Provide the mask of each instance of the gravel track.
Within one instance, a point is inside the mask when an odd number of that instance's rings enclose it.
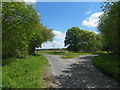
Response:
[[[59,58],[62,56],[60,55],[55,55],[41,54],[43,55],[47,58],[51,67],[53,78],[53,79],[57,86],[57,88],[119,88],[119,82],[118,82],[115,80],[107,76],[102,73],[92,65],[91,60],[92,56],[93,57],[97,55],[81,55],[78,57],[77,57],[70,59],[65,59]]]

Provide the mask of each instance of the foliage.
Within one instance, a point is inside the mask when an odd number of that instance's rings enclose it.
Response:
[[[3,77],[2,75],[3,78],[2,81],[3,85],[3,88],[40,88],[44,87],[43,77],[43,73],[47,64],[47,61],[44,56],[40,55],[38,56],[29,56],[25,59],[10,58],[6,59],[3,60],[2,73]]]
[[[120,1],[116,2],[108,2],[103,5],[103,10],[104,14],[100,17],[100,21],[98,27],[98,28],[101,33],[103,37],[103,43],[104,49],[105,49],[110,53],[112,53],[120,55],[120,39],[119,41],[120,35]]]
[[[118,60],[116,58],[118,57],[115,55],[103,54],[98,56],[97,56],[92,59],[92,63],[103,72],[109,76],[113,77],[115,79],[120,81],[120,76],[119,78],[120,74],[120,69]]]
[[[52,41],[52,37],[54,36],[51,29],[47,29],[49,28],[42,26],[44,25],[40,25],[38,28],[38,30],[36,30],[36,31],[33,35],[30,41],[29,46],[29,54],[34,54],[35,52],[35,48],[37,47],[41,47],[41,44],[44,42],[48,41]]]
[[[32,7],[33,6],[28,5],[23,2],[5,2],[3,3],[2,4],[2,26],[3,30],[2,34],[3,36],[2,40],[3,44],[3,57],[6,56],[4,57],[11,56],[18,56],[25,57],[23,56],[27,54],[28,41],[31,37],[31,33],[33,33],[33,28],[34,30],[35,25],[34,23],[39,21],[35,18],[39,18],[37,16],[37,14]]]
[[[68,49],[70,51],[77,51],[75,52],[79,51],[80,47],[79,49],[79,34],[82,32],[79,28],[73,27],[70,29],[69,28],[67,32],[66,33],[65,42],[64,40],[65,44],[65,46],[68,46],[67,50]]]
[[[12,56],[21,57],[25,57],[27,55],[34,51],[35,47],[37,46],[41,46],[41,43],[51,39],[53,35],[51,30],[45,28],[40,22],[39,18],[40,18],[38,14],[33,7],[33,6],[24,2],[2,2],[2,30],[3,28],[2,35],[2,44],[3,42],[2,49],[3,53],[2,51],[3,58],[6,57],[14,57]]]
[[[68,30],[66,33],[65,41],[63,42],[65,42],[65,46],[69,46],[66,48],[70,51],[74,51],[77,52],[81,50],[88,51],[96,51],[100,49],[101,49],[102,45],[101,41],[102,39],[103,38],[99,35],[94,34],[96,33],[90,31],[80,30],[80,29],[76,27],[71,27],[73,28],[69,29]]]

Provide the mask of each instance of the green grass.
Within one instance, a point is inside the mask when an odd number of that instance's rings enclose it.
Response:
[[[120,70],[119,63],[117,59],[118,58],[120,58],[116,55],[102,54],[104,55],[101,55],[97,56],[92,59],[92,63],[99,69],[104,73],[113,78],[119,81],[120,81]]]
[[[39,52],[42,53],[53,55],[88,55],[93,53],[81,52],[77,53],[73,52],[60,52],[51,51],[47,52]]]
[[[67,50],[67,52],[64,50],[57,50],[59,51],[55,50],[53,51],[49,50],[47,51],[43,50],[41,51],[37,51],[37,53],[41,53],[53,55],[84,55],[97,54],[101,54],[108,53],[106,51],[102,51],[94,52],[68,52]]]
[[[3,84],[3,88],[40,88],[44,87],[44,82],[42,78],[43,78],[43,74],[46,66],[48,62],[47,61],[45,57],[41,55],[36,55],[38,56],[29,56],[26,58],[22,59],[12,58],[4,59],[3,61],[2,72],[3,78],[2,82]]]
[[[0,90],[2,86],[2,66],[0,64]],[[0,63],[1,63],[1,62],[0,61]]]
[[[73,53],[75,52],[71,53],[69,52],[67,53],[48,53],[51,55],[88,55],[92,53],[79,52],[81,53]]]
[[[108,52],[106,51],[99,51],[95,52],[92,52],[92,54],[104,54]]]
[[[75,56],[71,55],[68,55],[60,57],[64,59],[68,59],[76,57],[78,56]]]

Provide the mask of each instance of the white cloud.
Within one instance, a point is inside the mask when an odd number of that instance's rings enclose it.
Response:
[[[97,34],[99,34],[101,33],[97,31],[93,31]]]
[[[53,38],[57,39],[61,39],[58,41],[48,41],[43,43],[42,45],[42,49],[48,49],[52,48],[50,49],[57,48],[65,48],[64,45],[65,33],[60,32],[62,31],[53,30],[52,31],[55,35],[55,37]]]
[[[97,34],[101,33],[98,31],[96,31],[88,30]]]
[[[39,17],[40,15],[40,13],[38,12]]]
[[[58,39],[65,39],[65,33],[59,32],[61,31],[52,30],[55,35],[55,38]]]
[[[58,39],[59,41],[55,41],[54,39],[53,41],[47,41],[47,42],[42,43],[42,47],[41,47],[42,49],[65,48],[65,46],[64,46],[65,33],[62,33],[63,32],[57,31],[57,30],[52,30],[52,32],[55,34],[55,37],[53,38]],[[38,49],[40,49],[39,47]],[[60,39],[60,40],[59,39]]]
[[[43,42],[42,47],[43,49],[56,48],[64,48],[64,41],[49,41],[44,43]]]
[[[93,13],[90,17],[85,20],[83,20],[82,25],[89,27],[97,27],[98,26],[99,16],[103,14],[103,12],[95,12],[97,13]]]
[[[92,12],[93,11],[90,11],[86,12],[86,14],[91,14]]]

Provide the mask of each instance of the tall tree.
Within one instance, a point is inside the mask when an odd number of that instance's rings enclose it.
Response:
[[[29,54],[34,54],[35,52],[35,48],[37,47],[41,47],[42,43],[48,41],[52,41],[52,39],[54,36],[54,35],[51,29],[49,29],[41,24],[38,28],[37,30],[36,28],[36,31],[33,35],[33,36],[30,41],[28,50],[29,52]]]
[[[103,9],[104,14],[100,17],[100,21],[98,27],[98,28],[100,31],[103,37],[103,44],[105,49],[110,53],[119,54],[120,56],[120,39],[119,41],[120,35],[120,1],[116,2],[108,2],[104,4]]]
[[[101,41],[101,36],[100,35],[96,35],[95,33],[90,31],[80,30],[80,29],[76,27],[71,27],[73,28],[69,29],[68,30],[66,33],[65,41],[63,42],[65,42],[65,46],[69,46],[67,48],[68,50],[77,52],[81,50],[87,51],[91,52],[92,51],[100,50],[102,46]]]
[[[69,46],[66,48],[70,51],[73,51],[78,52],[80,50],[79,41],[79,36],[80,32],[82,32],[82,30],[80,30],[80,29],[76,27],[71,27],[73,28],[69,29],[68,30],[66,33],[65,41],[63,42],[65,42],[65,46]]]
[[[2,40],[2,51],[3,58],[6,57],[14,57],[12,56],[21,57],[26,57],[24,56],[28,55],[28,51],[29,53],[33,52],[34,48],[38,46],[41,46],[41,43],[45,41],[50,39],[52,37],[51,33],[52,34],[51,30],[49,30],[45,28],[43,26],[40,22],[40,18],[38,14],[33,7],[33,6],[24,2],[3,2],[2,5],[2,30],[3,28],[2,35],[3,35]],[[46,33],[48,35],[45,37]],[[45,34],[44,32],[45,30]],[[48,32],[49,31],[49,34]]]
[[[21,57],[25,57],[23,56],[27,55],[27,52],[29,51],[27,51],[29,40],[30,39],[32,34],[34,30],[37,26],[39,23],[37,12],[36,13],[32,6],[27,4],[23,2],[3,2],[2,5],[2,29],[3,29],[2,33],[3,37],[2,36],[3,48],[2,46],[3,52],[3,58],[4,56],[7,57],[14,56]]]

